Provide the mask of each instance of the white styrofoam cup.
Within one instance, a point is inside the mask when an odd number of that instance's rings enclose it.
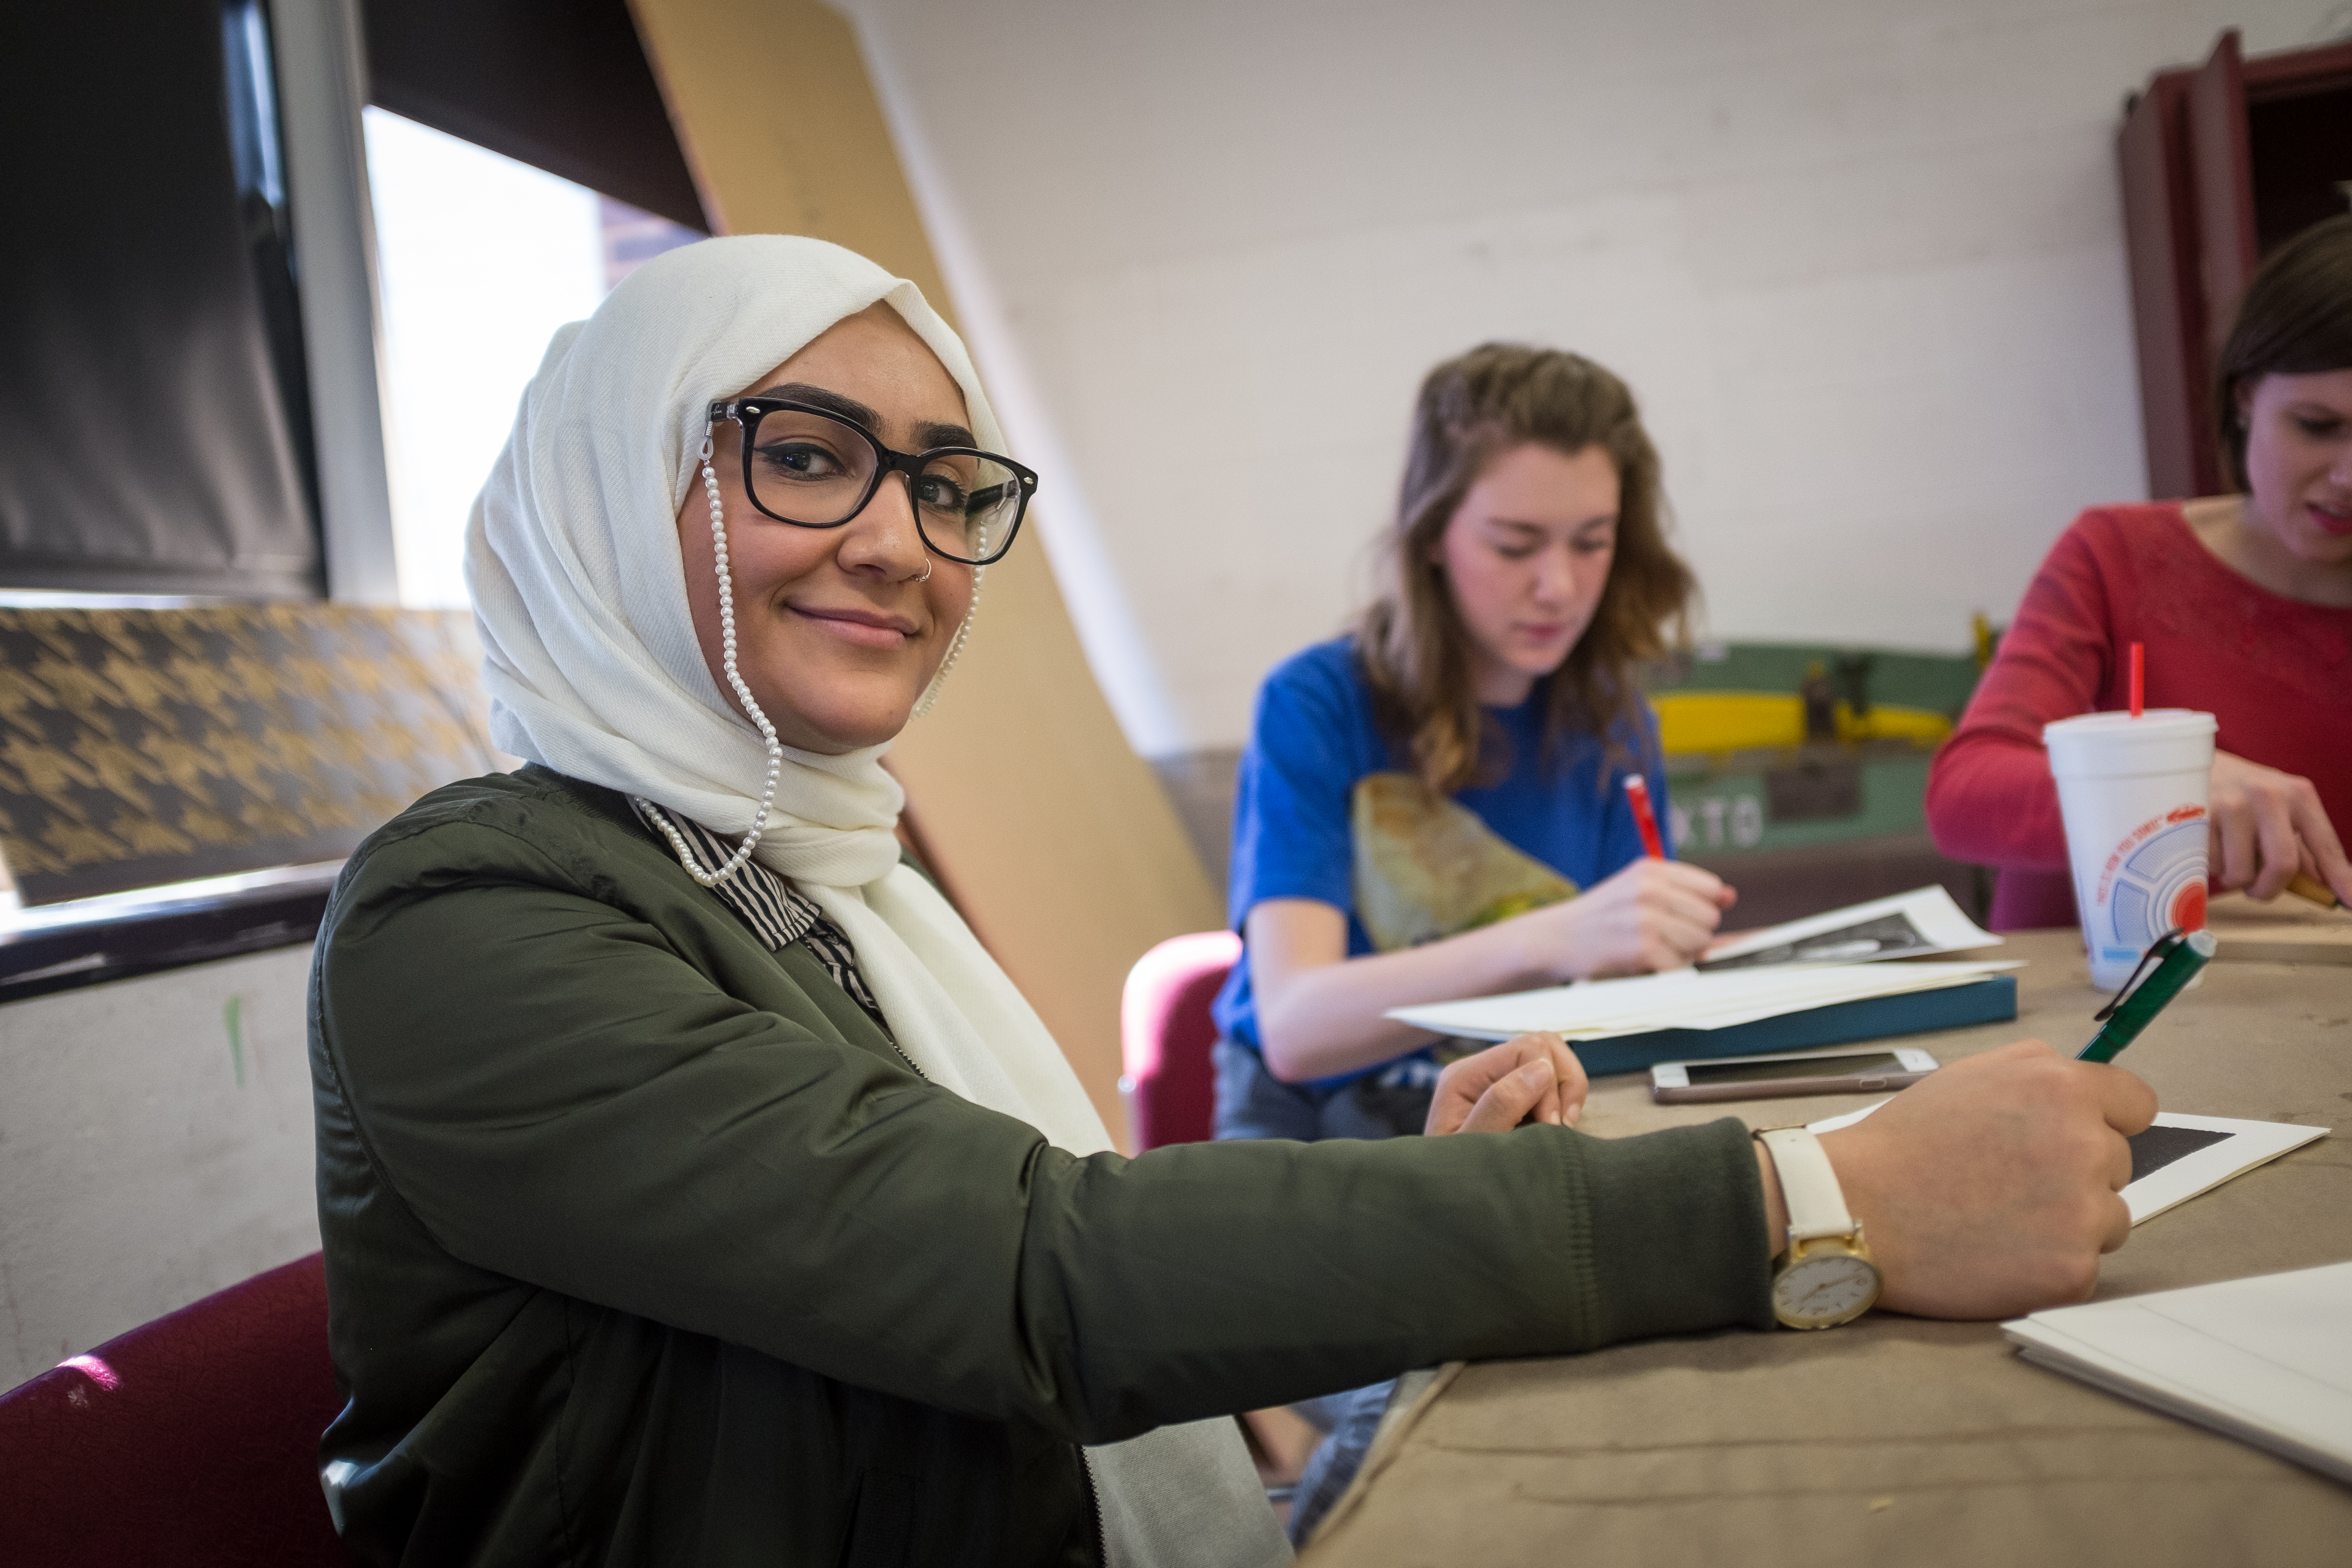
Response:
[[[2201,929],[2205,922],[2209,792],[2217,724],[2211,714],[2171,709],[2145,710],[2137,719],[2125,712],[2099,712],[2050,723],[2042,730],[2050,767],[2057,783],[2078,909],[2094,984],[2111,989],[2122,985],[2148,947],[2171,928]]]

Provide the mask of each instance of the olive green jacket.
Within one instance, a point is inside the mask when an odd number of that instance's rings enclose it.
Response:
[[[367,1563],[1085,1563],[1100,1556],[1083,1444],[1355,1386],[1445,1359],[1576,1352],[1637,1336],[1770,1322],[1759,1187],[1746,1137],[1733,1121],[1610,1142],[1556,1129],[1427,1140],[1201,1144],[1081,1159],[920,1078],[803,948],[771,952],[608,792],[534,767],[436,790],[366,841],[341,876],[319,937],[310,997],[320,1193],[335,1364],[351,1399],[321,1443],[329,1494],[353,1559]]]

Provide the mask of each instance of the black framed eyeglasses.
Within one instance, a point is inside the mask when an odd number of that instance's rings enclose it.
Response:
[[[710,405],[709,421],[732,420],[742,431],[742,470],[746,494],[761,514],[795,526],[824,529],[844,526],[864,510],[888,472],[905,474],[919,536],[928,549],[945,559],[981,567],[1002,560],[1013,542],[1038,482],[1035,472],[1006,458],[974,448],[946,447],[912,454],[892,450],[863,426],[822,407],[787,398],[743,397]]]

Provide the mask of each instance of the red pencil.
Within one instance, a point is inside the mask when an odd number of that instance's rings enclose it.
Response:
[[[1667,857],[1650,800],[1645,780],[1639,774],[1631,774],[1624,780],[1624,786],[1634,818],[1648,857],[1662,859]]]

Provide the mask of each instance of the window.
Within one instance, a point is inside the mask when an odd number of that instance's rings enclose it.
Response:
[[[411,607],[463,608],[463,540],[474,500],[508,437],[520,395],[559,326],[589,315],[614,284],[642,260],[701,236],[568,181],[374,107],[363,117],[382,299],[385,433],[401,600]]]

